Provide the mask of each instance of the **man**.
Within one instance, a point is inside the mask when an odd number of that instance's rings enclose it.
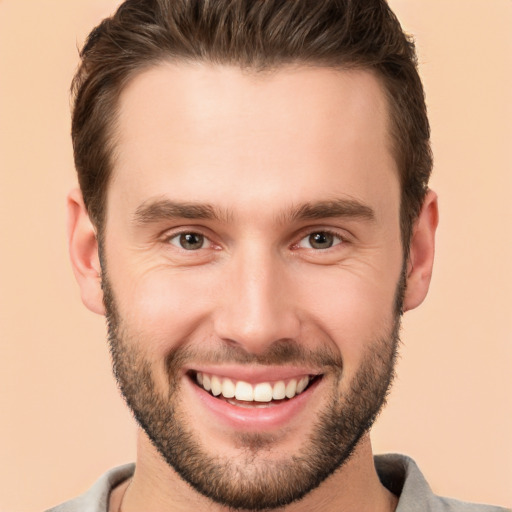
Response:
[[[202,2],[182,0],[129,0],[90,34],[74,84],[73,141],[80,188],[68,197],[71,259],[86,307],[107,317],[114,371],[124,397],[140,425],[136,465],[110,470],[87,494],[52,510],[136,511],[249,510],[323,511],[498,510],[434,497],[413,461],[403,456],[373,457],[368,431],[384,403],[393,378],[401,314],[421,304],[429,287],[438,214],[436,196],[427,186],[432,164],[423,89],[416,70],[414,48],[385,2],[241,0]]]

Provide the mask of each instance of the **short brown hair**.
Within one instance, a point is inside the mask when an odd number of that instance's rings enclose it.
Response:
[[[126,0],[112,17],[105,19],[90,34],[81,52],[81,64],[73,80],[72,91],[74,98],[72,133],[75,163],[84,200],[91,219],[101,233],[105,215],[107,188],[113,164],[115,123],[119,96],[126,83],[136,74],[163,61],[198,61],[232,65],[259,70],[276,68],[288,64],[309,64],[340,68],[359,68],[373,70],[384,85],[390,106],[392,139],[401,185],[401,231],[405,254],[407,254],[412,226],[423,203],[432,166],[429,125],[422,86],[418,73],[414,43],[402,30],[399,22],[384,0]]]

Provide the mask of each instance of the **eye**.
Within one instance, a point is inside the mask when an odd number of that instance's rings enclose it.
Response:
[[[198,233],[190,232],[184,232],[176,235],[168,239],[169,243],[175,246],[188,251],[194,251],[205,248],[209,240],[203,235]]]
[[[298,246],[302,248],[312,249],[319,250],[323,250],[328,249],[343,242],[342,238],[330,232],[326,231],[319,231],[310,234],[299,242]]]

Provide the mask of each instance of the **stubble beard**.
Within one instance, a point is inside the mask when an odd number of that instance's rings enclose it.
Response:
[[[275,343],[264,356],[256,356],[222,346],[221,354],[210,354],[210,360],[241,363],[278,364],[294,364],[307,363],[314,359],[328,370],[332,384],[329,396],[313,427],[308,439],[297,453],[286,456],[279,460],[269,460],[265,452],[272,448],[273,437],[265,434],[245,434],[237,436],[234,440],[241,455],[235,460],[212,454],[201,443],[180,406],[180,369],[185,361],[192,362],[198,355],[185,348],[178,348],[168,355],[166,363],[169,390],[165,395],[157,389],[151,364],[136,347],[145,345],[127,331],[118,314],[112,289],[105,274],[102,283],[107,314],[108,336],[114,373],[123,396],[135,418],[166,462],[199,493],[219,504],[235,510],[268,510],[282,507],[302,498],[345,464],[362,438],[370,429],[384,404],[393,380],[398,347],[402,299],[405,286],[403,274],[396,292],[394,321],[389,333],[368,345],[364,358],[347,391],[340,395],[339,386],[343,372],[343,360],[328,351],[307,352],[293,342]]]

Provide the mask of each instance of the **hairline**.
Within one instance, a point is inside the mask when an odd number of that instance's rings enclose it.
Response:
[[[145,62],[139,63],[124,76],[119,85],[110,88],[109,93],[114,95],[114,99],[111,105],[112,116],[105,124],[105,139],[107,147],[106,154],[108,162],[108,173],[101,199],[100,218],[91,218],[99,236],[103,235],[107,219],[108,195],[109,188],[115,176],[118,143],[120,106],[123,94],[129,85],[138,77],[146,72],[157,69],[163,65],[170,64],[180,66],[184,64],[197,65],[210,65],[216,67],[232,67],[252,75],[257,76],[276,73],[283,70],[304,68],[319,69],[329,69],[339,72],[362,71],[372,74],[376,79],[382,90],[386,108],[386,145],[395,164],[400,191],[400,200],[399,211],[401,224],[403,214],[404,192],[403,173],[401,169],[401,159],[403,151],[400,143],[393,99],[385,75],[372,65],[347,61],[340,63],[330,62],[319,59],[299,59],[258,65],[254,64],[246,65],[242,62],[217,60],[207,57],[203,58],[180,56],[163,55]],[[411,234],[403,233],[401,228],[401,239],[404,250],[407,254]],[[407,241],[404,236],[408,235]]]

